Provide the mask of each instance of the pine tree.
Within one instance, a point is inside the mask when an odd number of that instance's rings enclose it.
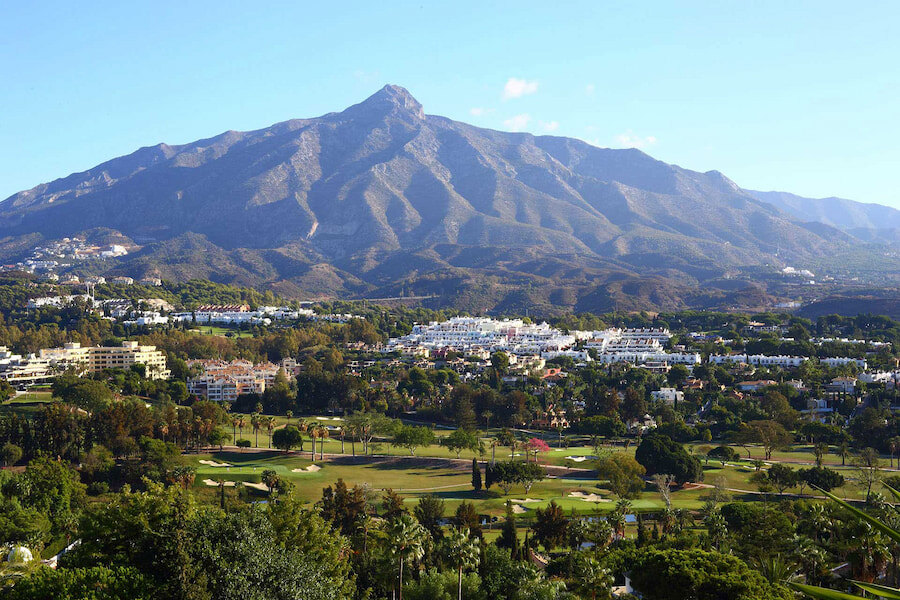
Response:
[[[636,541],[638,548],[646,545],[648,541],[648,536],[647,531],[642,515],[638,512],[637,519],[637,541]]]
[[[494,478],[494,463],[489,462],[485,468],[484,489],[488,491],[495,481]]]
[[[476,492],[480,492],[482,489],[482,476],[480,468],[476,459],[473,457],[472,464],[472,486]]]
[[[512,505],[511,501],[507,501],[506,508],[506,514],[504,522],[501,529],[501,533],[496,542],[496,546],[510,549],[513,558],[517,558],[519,548],[515,515],[512,509]]]

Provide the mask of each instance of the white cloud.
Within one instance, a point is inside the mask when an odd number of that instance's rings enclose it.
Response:
[[[592,84],[587,84],[585,87],[585,92],[588,96],[592,96],[595,92],[595,85],[591,83]]]
[[[529,80],[514,78],[509,78],[504,87],[503,94],[503,99],[505,100],[517,98],[535,93],[538,88],[538,83],[536,80],[530,81]]]
[[[557,130],[560,124],[556,121],[545,122],[541,121],[539,124],[541,128],[544,132],[552,132]]]
[[[484,115],[486,111],[487,110],[481,107],[472,107],[469,112],[473,116],[479,117]]]
[[[531,119],[530,114],[519,114],[503,121],[505,127],[513,131],[523,131]]]
[[[656,144],[657,140],[656,136],[641,136],[636,134],[631,129],[614,137],[620,147],[631,148],[644,148]]]

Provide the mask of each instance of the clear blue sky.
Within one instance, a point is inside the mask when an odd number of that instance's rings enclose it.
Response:
[[[404,86],[424,105],[426,111],[487,127],[571,136],[609,147],[639,146],[654,157],[696,170],[719,170],[746,188],[783,190],[814,197],[834,195],[900,207],[900,65],[900,2],[560,2],[327,2],[180,2],[4,2],[0,24],[0,198],[157,142],[184,143],[232,129],[253,129],[291,118],[317,116],[358,102],[388,82]]]

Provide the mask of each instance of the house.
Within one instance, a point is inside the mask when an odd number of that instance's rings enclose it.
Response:
[[[130,277],[124,276],[111,277],[110,282],[114,284],[127,285],[131,285],[134,283],[134,279]]]
[[[651,396],[653,399],[662,401],[669,405],[674,405],[684,400],[684,393],[673,388],[661,388],[660,390],[652,391]]]
[[[854,365],[863,370],[867,369],[867,361],[863,359],[859,359],[844,357],[829,357],[827,358],[821,358],[819,363],[832,367],[836,367],[848,365]]]
[[[855,377],[837,377],[832,379],[830,383],[825,385],[825,390],[829,392],[838,393],[855,393],[857,380]]]
[[[630,419],[626,424],[629,432],[641,434],[646,432],[651,429],[654,429],[658,426],[655,420],[650,414],[646,414],[640,418]]]
[[[764,388],[777,385],[777,382],[772,380],[754,380],[752,381],[744,381],[740,382],[735,386],[738,390],[754,392],[764,389]]]

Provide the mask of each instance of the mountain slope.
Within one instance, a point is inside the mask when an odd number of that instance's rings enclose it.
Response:
[[[816,199],[803,197],[785,192],[772,191],[768,192],[745,190],[751,195],[782,210],[799,220],[823,223],[849,233],[864,241],[880,241],[900,244],[900,210],[874,203],[865,203],[834,197]]]
[[[343,111],[311,119],[290,120],[258,131],[234,132],[179,146],[160,144],[17,194],[0,203],[0,259],[14,258],[24,247],[20,240],[58,239],[101,228],[122,234],[141,249],[107,268],[112,272],[183,277],[195,276],[254,285],[278,285],[309,293],[377,294],[430,281],[459,279],[461,285],[481,286],[488,276],[501,287],[523,284],[575,286],[585,294],[611,274],[627,277],[655,277],[692,286],[748,265],[795,263],[843,250],[848,243],[794,223],[789,215],[744,191],[718,172],[698,173],[658,161],[637,150],[601,149],[574,139],[487,130],[424,113],[422,106],[403,88],[388,85],[370,98]]]

